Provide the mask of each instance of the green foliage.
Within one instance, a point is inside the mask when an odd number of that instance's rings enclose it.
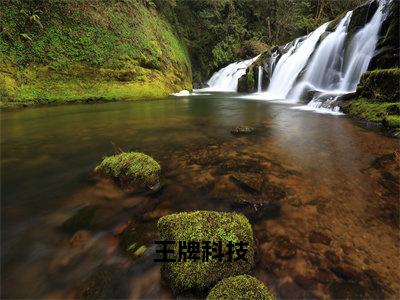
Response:
[[[228,300],[232,299],[239,300],[274,300],[275,298],[271,292],[266,288],[264,284],[255,278],[251,276],[247,275],[238,275],[240,276],[230,277],[222,280],[215,285],[207,296],[207,300]]]
[[[236,275],[248,273],[254,264],[254,242],[252,228],[247,218],[242,215],[235,213],[231,213],[208,211],[197,211],[193,212],[184,212],[170,215],[160,218],[157,225],[162,240],[185,241],[195,241],[199,242],[206,241],[217,242],[221,241],[223,245],[223,253],[227,252],[225,244],[229,241],[236,242],[241,241],[249,243],[246,257],[248,262],[241,260],[230,263],[213,260],[206,262],[198,261],[194,262],[189,260],[187,262],[165,263],[162,267],[162,274],[172,288],[176,293],[187,290],[203,291],[209,288],[223,278]],[[174,253],[178,253],[177,245]]]
[[[253,51],[248,51],[248,42],[252,41],[264,45],[282,45],[299,36],[307,34],[323,23],[336,17],[345,11],[349,10],[360,4],[363,0],[338,1],[334,0],[249,0],[210,0],[206,1],[190,0],[177,0],[173,1],[155,0],[158,10],[162,12],[176,28],[180,35],[185,38],[188,45],[193,66],[195,82],[204,82],[216,70],[236,60],[255,56],[265,50],[254,48]]]
[[[159,178],[161,170],[160,165],[151,157],[145,154],[137,152],[125,152],[120,154],[106,157],[103,160],[95,169],[95,171],[105,176],[109,176],[113,178],[119,178],[124,177],[130,181],[143,183],[148,186],[152,186],[159,182]]]

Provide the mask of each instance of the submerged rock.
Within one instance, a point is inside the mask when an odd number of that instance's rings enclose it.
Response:
[[[61,225],[61,229],[67,232],[72,233],[82,229],[89,229],[93,224],[93,220],[96,212],[98,208],[98,206],[91,205],[87,205],[79,209],[72,217],[68,219]]]
[[[287,259],[291,258],[295,256],[297,252],[297,248],[289,238],[285,236],[278,236],[274,244],[274,252],[276,256],[277,257],[283,259]]]
[[[160,183],[160,179],[161,167],[153,158],[145,154],[137,152],[125,152],[120,154],[106,157],[103,160],[95,169],[95,173],[113,179],[122,189],[129,191],[139,191],[149,189],[153,190],[159,187]]]
[[[222,280],[212,288],[206,299],[209,300],[220,299],[224,299],[228,300],[232,299],[241,300],[272,300],[276,298],[274,296],[263,283],[257,279],[251,276],[247,275],[239,275],[241,276],[230,277]]]
[[[321,232],[313,231],[312,231],[309,237],[309,238],[310,243],[317,243],[324,244],[329,246],[331,242],[332,239],[328,236]]]
[[[262,202],[253,200],[241,199],[235,199],[231,206],[234,210],[238,210],[251,220],[256,221],[272,217],[279,215],[280,210],[281,206],[278,201],[273,201],[267,200]]]
[[[246,126],[242,125],[241,126],[237,126],[237,127],[231,130],[231,133],[235,135],[248,134],[252,133],[256,130],[252,127],[250,126]]]
[[[115,268],[109,266],[101,267],[78,288],[77,297],[79,299],[97,299],[112,298],[116,298],[121,291],[122,283],[121,285],[123,275],[120,271]]]
[[[250,223],[242,214],[210,211],[196,211],[194,212],[184,212],[170,215],[160,218],[157,225],[160,233],[161,240],[177,242],[173,245],[175,258],[171,254],[168,258],[174,258],[175,262],[162,263],[162,276],[176,294],[182,292],[189,290],[196,291],[205,291],[222,279],[228,277],[248,273],[254,265],[254,245],[253,232]],[[195,242],[199,242],[201,247],[203,246],[202,242],[211,241],[211,252],[214,257],[210,256],[208,262],[203,262],[201,256],[197,259],[191,259],[188,255],[186,261],[176,261],[179,252],[178,241]],[[238,249],[237,243],[247,243],[245,255],[245,259],[238,259],[237,253],[233,254],[234,262],[228,262],[228,250],[227,243],[230,242],[236,243],[236,249]],[[220,262],[218,258],[218,253],[222,253]],[[221,251],[219,251],[219,242],[221,242]]]

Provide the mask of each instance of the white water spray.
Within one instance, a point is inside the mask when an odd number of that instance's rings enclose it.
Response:
[[[213,91],[232,92],[236,92],[238,87],[238,82],[239,78],[245,74],[247,69],[260,55],[253,58],[243,61],[232,63],[216,72],[212,76],[207,83],[208,87],[202,89],[196,90],[200,92],[205,91]]]
[[[258,83],[257,92],[260,93],[262,92],[262,82],[263,70],[262,66],[259,66],[258,69]]]

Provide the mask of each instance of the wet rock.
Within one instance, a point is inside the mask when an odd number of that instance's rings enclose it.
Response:
[[[71,233],[78,231],[76,230],[85,229],[90,229],[93,224],[93,220],[98,207],[93,205],[88,205],[79,209],[72,217],[68,219],[61,225],[61,229],[66,232]]]
[[[292,282],[288,282],[281,284],[278,289],[279,295],[280,293],[281,298],[286,299],[302,299],[306,297],[306,292],[296,284]]]
[[[309,237],[310,244],[311,243],[315,243],[324,244],[329,246],[331,242],[332,239],[328,236],[321,232],[313,231],[312,231]]]
[[[302,275],[297,275],[294,279],[295,283],[297,284],[301,287],[307,290],[309,290],[313,287],[314,287],[316,283],[313,278],[308,276]]]
[[[248,300],[273,300],[275,297],[262,282],[255,278],[251,276],[247,275],[238,275],[240,276],[230,277],[222,280],[215,285],[211,290],[206,299],[209,300],[225,299]]]
[[[326,251],[324,255],[331,263],[335,265],[339,263],[340,261],[339,255],[338,257],[335,252],[329,250],[327,251]]]
[[[78,288],[77,295],[77,299],[92,299],[113,298],[117,298],[121,292],[121,283],[122,275],[121,270],[118,270],[109,266],[104,266],[106,267],[101,267]]]
[[[247,218],[240,214],[210,211],[195,211],[178,213],[162,217],[157,224],[161,240],[170,241],[221,241],[225,246],[228,241],[236,240],[248,243],[246,254],[247,261],[243,260],[239,260],[229,263],[225,261],[220,262],[216,259],[212,259],[207,263],[203,263],[200,259],[195,262],[189,259],[185,262],[171,262],[166,264],[162,264],[161,270],[163,279],[167,282],[175,294],[190,290],[195,291],[203,291],[213,286],[219,281],[224,278],[248,273],[254,265],[254,241],[252,228]],[[176,244],[169,249],[175,248],[175,254],[178,254],[178,244]]]
[[[90,231],[86,230],[79,230],[74,234],[70,240],[70,245],[73,247],[78,247],[82,248],[83,247],[89,242],[92,237],[92,233]]]
[[[248,126],[240,125],[242,126],[238,126],[230,131],[234,135],[242,135],[247,134],[254,133],[255,129],[253,127],[249,126]]]
[[[114,227],[113,231],[113,235],[116,236],[120,235],[127,230],[129,226],[131,223],[131,221],[126,221],[128,222],[121,223]]]
[[[119,154],[105,157],[99,165],[95,168],[94,172],[106,178],[110,178],[121,188],[125,191],[130,192],[148,191],[157,192],[161,187],[160,180],[161,168],[157,161],[156,161],[151,157],[145,154],[138,152],[123,152]]]
[[[300,200],[296,199],[295,199],[291,201],[290,204],[295,207],[299,207],[303,204],[302,203]]]
[[[281,206],[277,201],[263,201],[265,202],[242,199],[235,199],[233,203],[231,204],[231,208],[234,210],[242,213],[252,221],[258,221],[264,219],[271,218],[275,217],[279,215]]]
[[[288,237],[282,236],[280,236],[276,238],[274,245],[274,252],[275,254],[278,258],[287,259],[291,258],[295,256],[297,252],[297,248]]]
[[[261,185],[259,180],[255,180],[251,181],[249,179],[239,175],[231,175],[229,178],[234,184],[242,190],[252,195],[260,195],[261,193],[261,189],[262,185]]]
[[[365,297],[366,291],[364,287],[359,284],[351,282],[335,282],[331,284],[329,288],[332,298],[337,299],[364,299]]]
[[[332,282],[334,278],[333,274],[328,270],[324,269],[318,269],[315,275],[315,280],[323,284],[327,284]]]
[[[351,280],[357,282],[362,280],[362,274],[349,265],[345,264],[342,264],[331,268],[331,271],[337,276],[345,280]]]

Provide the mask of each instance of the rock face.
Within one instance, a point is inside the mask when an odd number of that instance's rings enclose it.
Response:
[[[383,23],[380,32],[380,38],[378,42],[376,55],[372,59],[369,66],[370,70],[385,68],[399,67],[399,60],[400,44],[399,40],[400,36],[399,30],[400,6],[400,1],[391,1],[391,2],[388,8],[390,10],[388,15],[386,19]]]
[[[176,244],[170,248],[174,247],[174,254],[167,258],[179,259],[179,252],[178,241],[195,242],[200,242],[201,250],[203,246],[202,242],[211,241],[211,255],[208,262],[203,262],[204,249],[200,254],[199,259],[191,259],[188,255],[186,261],[179,261],[163,263],[162,268],[162,276],[176,294],[189,290],[202,292],[206,290],[222,279],[228,277],[248,273],[254,265],[254,242],[252,228],[247,218],[242,215],[235,213],[231,213],[208,211],[196,211],[194,212],[184,212],[170,215],[160,218],[157,224],[161,239],[165,241],[176,241]],[[232,250],[238,249],[238,243],[243,242],[248,244],[245,256],[245,260],[238,258],[237,253],[233,254],[233,261],[228,263],[228,250],[227,243],[234,242],[236,247]],[[215,255],[221,252],[223,255],[221,262]],[[222,245],[220,251],[218,250],[220,241]]]
[[[208,300],[221,299],[228,300],[232,299],[241,300],[271,300],[275,299],[272,293],[266,288],[264,284],[255,278],[251,276],[245,275],[239,275],[241,276],[232,277],[221,280],[215,287],[211,290],[206,299]]]
[[[364,73],[362,77],[359,85],[357,89],[357,95],[360,97],[364,97],[369,99],[373,99],[380,102],[394,102],[399,101],[400,97],[400,90],[399,86],[400,78],[400,68],[393,68],[389,69],[380,69]]]
[[[137,152],[128,152],[116,155],[105,157],[101,163],[94,169],[96,173],[112,179],[122,188],[129,191],[139,191],[159,185],[161,169],[160,165],[152,158],[145,154]]]
[[[263,70],[262,75],[262,88],[265,89],[268,85],[270,76],[269,72],[270,68],[269,63],[270,65],[270,61],[271,53],[278,48],[274,48],[261,54],[261,56],[246,69],[246,74],[239,78],[238,83],[238,92],[249,93],[256,92],[257,90],[259,72],[258,74],[258,67],[262,67]]]

